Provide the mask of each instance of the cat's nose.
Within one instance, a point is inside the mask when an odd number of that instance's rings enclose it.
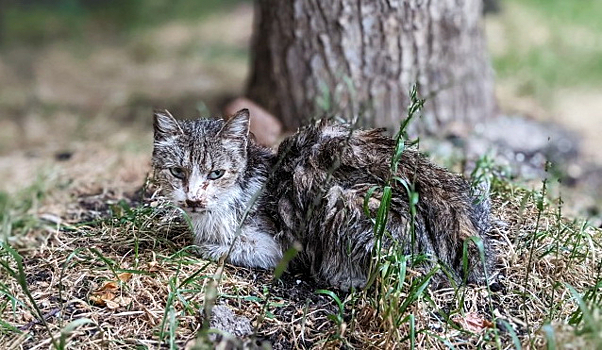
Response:
[[[203,202],[199,201],[186,200],[186,206],[190,208],[198,208],[202,209],[206,206],[205,205]]]

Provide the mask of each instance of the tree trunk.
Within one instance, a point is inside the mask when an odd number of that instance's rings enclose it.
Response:
[[[5,43],[4,42],[5,22],[4,17],[5,15],[4,14],[5,10],[4,11],[0,11],[0,46]],[[7,5],[5,0],[0,0],[0,9],[5,9],[6,9]]]
[[[258,0],[256,4],[256,24],[252,50],[254,54],[247,95],[279,117],[287,129],[292,130],[327,109],[340,113],[347,117],[360,115],[366,125],[387,127],[395,130],[406,113],[409,89],[414,83],[418,84],[420,96],[427,98],[422,120],[414,124],[414,131],[433,133],[440,131],[452,121],[471,123],[493,116],[495,109],[492,72],[488,58],[481,26],[482,0]]]

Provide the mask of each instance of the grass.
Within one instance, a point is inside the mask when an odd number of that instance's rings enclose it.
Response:
[[[33,2],[29,3],[9,2],[3,5],[0,33],[5,41],[1,44],[9,45],[26,43],[30,45],[40,45],[56,40],[69,40],[80,41],[85,40],[86,35],[94,31],[100,31],[118,36],[144,29],[155,27],[169,20],[197,21],[205,17],[241,2],[243,0],[205,0],[201,1],[181,0],[170,1],[164,0],[154,0],[106,1],[99,5],[95,1],[76,0],[60,0],[49,2]]]
[[[493,64],[499,81],[515,81],[516,91],[520,96],[533,96],[543,105],[547,105],[551,100],[558,89],[574,87],[590,88],[599,86],[602,79],[602,27],[599,18],[602,13],[602,4],[596,0],[565,1],[561,0],[527,0],[523,1],[509,0],[502,3],[502,14],[487,20],[500,24],[490,30],[489,40],[493,58]]]
[[[53,347],[58,348],[180,348],[197,337],[206,342],[211,332],[200,310],[222,303],[252,321],[258,339],[285,348],[393,347],[424,348],[482,347],[493,348],[601,348],[601,232],[580,221],[564,217],[561,199],[551,199],[538,188],[526,189],[506,180],[489,158],[482,158],[473,176],[474,182],[490,184],[495,217],[501,221],[492,228],[503,274],[495,291],[472,287],[438,290],[428,289],[429,273],[419,276],[413,268],[416,259],[429,258],[395,253],[384,254],[375,268],[373,293],[342,293],[328,289],[316,293],[317,286],[298,276],[252,270],[227,265],[221,267],[194,256],[186,226],[167,203],[151,195],[142,201],[130,192],[125,197],[114,195],[109,187],[93,193],[88,189],[62,189],[76,193],[69,202],[58,202],[48,194],[51,184],[45,177],[20,194],[0,194],[1,239],[0,256],[0,343],[9,348]],[[595,34],[600,32],[600,2],[596,0],[566,1],[521,0],[520,7],[545,10],[546,14],[535,18],[551,32],[542,43],[524,50],[525,27],[509,20],[511,50],[493,58],[501,80],[520,76],[520,93],[546,99],[558,85],[594,84],[601,74],[598,47],[576,48],[570,34],[554,24],[561,22]],[[47,8],[6,11],[9,39],[41,43],[53,38],[68,38],[92,18],[99,26],[112,20],[91,10],[66,10],[63,14],[47,16]],[[127,17],[126,32],[161,22],[165,8],[153,5],[143,11],[156,11],[145,20]],[[194,45],[183,49],[184,54],[204,53],[211,59],[240,55],[238,50],[216,46],[216,51],[202,51]],[[61,226],[50,225],[39,215],[47,205],[64,207]],[[172,8],[196,19],[198,9],[188,9],[180,1]],[[320,105],[328,111],[330,95],[325,95]],[[480,331],[469,327],[474,322],[480,324]],[[377,227],[384,228],[382,213]],[[406,195],[414,193],[409,183]],[[508,0],[508,4],[520,4],[515,0]]]
[[[473,173],[474,183],[485,183],[491,192],[495,221],[491,234],[495,237],[493,248],[499,255],[500,274],[495,288],[468,286],[434,290],[428,285],[439,266],[418,274],[414,264],[430,258],[420,254],[406,254],[395,246],[385,253],[378,249],[371,279],[372,290],[347,293],[321,289],[304,278],[283,273],[283,265],[274,273],[207,262],[195,256],[185,221],[168,202],[154,194],[152,184],[145,187],[145,195],[131,193],[123,197],[115,197],[110,190],[98,195],[79,194],[73,200],[80,214],[74,217],[65,215],[59,229],[42,224],[38,211],[54,199],[45,195],[52,186],[43,178],[30,188],[16,195],[2,194],[3,241],[0,252],[0,342],[14,348],[50,347],[55,348],[180,348],[195,341],[198,346],[210,344],[209,311],[213,305],[225,305],[252,322],[256,340],[285,348],[445,348],[466,347],[509,348],[597,348],[602,342],[600,332],[602,273],[602,233],[582,222],[563,217],[562,200],[549,198],[544,186],[540,189],[524,189],[504,179],[491,159],[482,157]],[[387,200],[383,200],[374,221],[376,235],[386,235]],[[372,190],[393,195],[408,195],[412,204],[419,200],[409,183],[404,194],[392,193],[392,187]],[[402,152],[407,140],[400,131],[396,154]],[[414,94],[410,115],[419,111],[420,99]],[[290,259],[296,253],[292,251],[285,255]]]
[[[5,244],[28,234],[30,231],[39,227],[41,223],[40,219],[34,215],[34,212],[44,199],[49,189],[51,180],[48,176],[41,173],[33,184],[12,195],[6,192],[0,191],[0,226],[2,234],[0,238]]]
[[[362,296],[368,299],[378,314],[382,315],[384,323],[380,326],[386,331],[384,347],[387,348],[403,342],[405,336],[400,331],[405,323],[409,323],[409,337],[410,347],[414,348],[416,335],[414,314],[408,312],[408,307],[423,297],[432,276],[438,272],[438,267],[433,268],[423,276],[412,279],[406,284],[407,269],[416,262],[426,258],[414,252],[415,242],[415,231],[414,222],[416,215],[416,207],[419,201],[418,194],[414,189],[414,185],[402,179],[392,177],[382,189],[381,201],[374,220],[374,233],[377,238],[373,253],[374,257],[371,275],[367,284],[367,291],[374,285],[374,290]],[[382,244],[386,230],[386,226],[389,215],[392,196],[392,182],[400,182],[407,192],[410,214],[410,223],[408,228],[411,233],[411,254],[407,255],[404,248],[395,244],[387,251]],[[408,144],[414,144],[408,138],[406,129],[409,124],[419,113],[425,101],[418,98],[415,85],[411,90],[407,118],[403,120],[401,125],[395,137],[396,143],[390,166],[392,175],[396,173],[403,152]],[[367,216],[371,216],[367,205],[375,189],[375,187],[365,195],[364,210]],[[407,195],[403,193],[398,195]]]

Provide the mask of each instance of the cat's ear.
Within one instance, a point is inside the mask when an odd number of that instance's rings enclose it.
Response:
[[[248,109],[241,109],[226,121],[224,125],[218,134],[221,138],[226,139],[244,140],[246,143],[249,133],[249,121],[250,115]]]
[[[179,135],[184,133],[180,126],[177,120],[171,115],[169,111],[165,110],[155,110],[154,115],[154,135],[156,140],[164,139],[169,137]]]

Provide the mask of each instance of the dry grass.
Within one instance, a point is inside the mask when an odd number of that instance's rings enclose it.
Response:
[[[51,189],[55,195],[20,213],[12,203],[3,218],[14,223],[0,251],[0,314],[0,342],[10,348],[49,348],[54,338],[59,348],[61,336],[71,348],[146,348],[183,347],[200,334],[203,326],[202,309],[206,302],[222,303],[253,322],[257,341],[271,344],[276,349],[303,348],[381,348],[410,347],[412,341],[416,348],[479,347],[513,348],[516,341],[528,348],[545,346],[546,338],[541,326],[551,323],[552,338],[570,348],[599,345],[600,337],[576,336],[568,321],[578,307],[567,286],[573,286],[581,295],[600,281],[601,232],[559,217],[554,202],[540,202],[538,194],[500,183],[494,194],[494,216],[499,219],[491,232],[499,258],[499,268],[490,287],[464,287],[457,289],[429,290],[409,306],[403,317],[411,316],[415,324],[406,321],[396,330],[404,342],[395,344],[388,316],[378,313],[378,303],[389,301],[375,299],[372,291],[334,295],[313,293],[318,287],[305,276],[286,275],[275,282],[269,272],[227,265],[222,269],[195,256],[185,224],[174,209],[147,190],[144,197],[132,192],[123,196],[109,188],[86,194],[75,188]],[[57,214],[56,194],[62,190],[73,194],[69,203],[62,203],[62,212]],[[406,285],[396,297],[403,301],[411,291]],[[15,249],[22,258],[22,277],[16,256],[9,249]],[[45,207],[55,209],[55,215],[48,215]],[[20,225],[22,218],[28,218],[30,225]],[[407,282],[419,277],[410,273]],[[218,269],[222,277],[215,283]],[[29,190],[21,199],[33,195]]]
[[[376,298],[372,291],[350,294],[315,294],[317,287],[308,277],[285,275],[275,282],[270,272],[209,263],[194,255],[188,232],[176,213],[148,190],[143,198],[136,193],[149,169],[150,145],[150,122],[145,119],[143,129],[136,117],[149,114],[149,103],[159,101],[158,106],[179,105],[181,97],[194,93],[194,104],[212,93],[239,90],[246,73],[245,57],[223,60],[224,42],[235,48],[246,45],[251,16],[243,14],[245,28],[224,24],[222,17],[209,20],[190,32],[176,23],[162,26],[142,37],[135,46],[94,48],[84,57],[63,52],[61,47],[49,46],[25,61],[19,55],[13,60],[25,67],[18,71],[9,56],[0,57],[0,76],[6,88],[0,92],[0,110],[12,119],[0,120],[0,148],[4,153],[0,160],[1,189],[11,191],[11,195],[0,194],[0,343],[2,348],[33,349],[60,348],[181,348],[203,333],[202,309],[209,301],[225,305],[254,322],[256,339],[278,349],[301,348],[476,348],[542,348],[550,338],[559,346],[576,349],[602,347],[600,328],[586,329],[593,323],[568,324],[579,307],[567,285],[574,287],[580,295],[600,292],[601,231],[558,216],[558,202],[539,202],[539,194],[502,183],[493,189],[494,215],[498,220],[491,232],[499,258],[499,269],[490,288],[476,287],[425,291],[403,312],[401,326],[392,329],[394,315],[379,313],[390,300]],[[402,301],[417,295],[409,283],[421,277],[410,271],[404,285],[393,297]],[[594,294],[589,317],[600,325],[600,297]],[[71,160],[57,162],[54,155],[65,150],[73,153]],[[19,194],[13,189],[33,182],[34,186]],[[29,82],[17,75],[20,71],[36,75]],[[39,168],[46,169],[47,176],[35,181]],[[207,32],[220,34],[218,39],[209,40]],[[180,52],[178,57],[167,57],[167,53]]]

